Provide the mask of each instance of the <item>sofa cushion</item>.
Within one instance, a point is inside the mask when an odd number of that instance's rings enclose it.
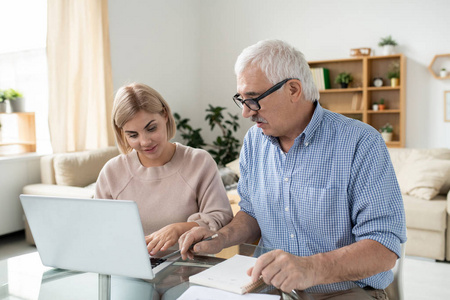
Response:
[[[446,178],[450,176],[450,161],[430,159],[424,158],[426,159],[412,161],[404,166],[397,175],[397,177],[402,193],[423,199],[428,200],[432,199],[439,194],[441,189],[444,184]]]
[[[450,161],[450,149],[443,148],[427,149],[418,149],[396,148],[389,148],[390,157],[401,188],[404,193],[406,187],[402,186],[408,180],[403,177],[406,176],[420,176],[416,170],[410,165],[415,162],[435,160],[441,161]],[[438,194],[447,194],[450,189],[450,176],[445,175],[437,181],[439,182],[433,182],[433,188],[439,185]],[[444,162],[442,168],[447,169],[448,164]],[[439,167],[433,164],[433,169],[439,169]],[[441,169],[439,173],[444,172]],[[440,181],[444,180],[441,185]],[[438,173],[434,172],[435,176]],[[417,186],[420,188],[423,186]],[[424,187],[428,189],[428,186]],[[430,198],[428,195],[426,198]],[[412,179],[408,181],[411,182]]]
[[[230,169],[236,174],[237,174],[238,177],[240,177],[239,160],[239,158],[233,161],[228,163],[227,165],[226,163],[226,167]]]
[[[445,231],[447,224],[447,216],[446,209],[447,203],[445,196],[439,195],[432,201],[424,201],[416,197],[406,195],[402,195],[405,209],[406,223],[407,228],[411,228],[435,231]]]
[[[107,148],[78,152],[56,154],[53,161],[55,172],[56,185],[83,187],[95,182],[104,164],[110,159],[118,155],[119,153],[116,147],[107,147]]]

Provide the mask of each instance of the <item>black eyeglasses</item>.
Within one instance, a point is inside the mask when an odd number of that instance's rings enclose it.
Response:
[[[288,78],[276,84],[270,88],[265,92],[258,97],[256,98],[242,99],[240,94],[236,94],[232,97],[237,106],[242,109],[244,104],[251,110],[256,111],[260,110],[262,108],[261,107],[258,102],[267,96],[281,88],[286,82],[296,78]]]

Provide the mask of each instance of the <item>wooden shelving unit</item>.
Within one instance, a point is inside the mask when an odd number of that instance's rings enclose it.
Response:
[[[406,62],[402,53],[397,55],[379,56],[371,56],[333,60],[313,61],[309,62],[310,68],[329,68],[331,89],[323,90],[320,91],[320,102],[323,107],[330,110],[362,121],[378,129],[389,122],[394,127],[393,137],[393,141],[387,143],[388,147],[405,147],[405,104]],[[399,86],[393,87],[390,86],[390,81],[387,77],[388,70],[393,63],[398,63],[400,66],[400,81]],[[334,83],[334,78],[341,72],[350,72],[353,77],[353,81],[348,88],[344,89],[340,88],[339,85]],[[385,99],[386,109],[381,111],[372,111],[372,103],[379,101],[381,98]],[[383,79],[383,86],[379,87],[373,86],[373,79],[378,77]]]
[[[447,62],[447,65],[450,58],[450,54],[438,54],[434,56],[429,66],[428,67],[429,72],[437,79],[450,79],[450,72],[447,73],[447,76],[443,77],[439,76],[439,66],[436,66],[437,63],[440,63]]]
[[[2,122],[2,134],[0,137],[0,155],[11,155],[32,152],[36,152],[36,143],[35,120],[35,112],[15,112],[13,113],[0,113],[0,122]],[[13,128],[15,129],[13,133],[9,132],[5,132],[6,122],[10,123],[14,123],[14,125],[7,128]]]

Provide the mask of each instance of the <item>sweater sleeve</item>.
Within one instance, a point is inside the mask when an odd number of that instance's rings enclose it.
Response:
[[[193,159],[191,172],[190,178],[195,178],[195,182],[192,183],[197,195],[197,201],[199,212],[193,214],[188,218],[187,222],[195,222],[202,226],[207,227],[212,230],[218,230],[230,222],[233,216],[230,204],[216,164],[208,152],[202,150]]]

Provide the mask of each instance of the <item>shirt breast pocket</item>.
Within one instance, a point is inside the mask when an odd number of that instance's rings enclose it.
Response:
[[[306,187],[298,187],[298,219],[302,225],[302,229],[314,235],[333,240],[343,238],[351,231],[351,223],[346,191],[332,187],[328,188]]]

